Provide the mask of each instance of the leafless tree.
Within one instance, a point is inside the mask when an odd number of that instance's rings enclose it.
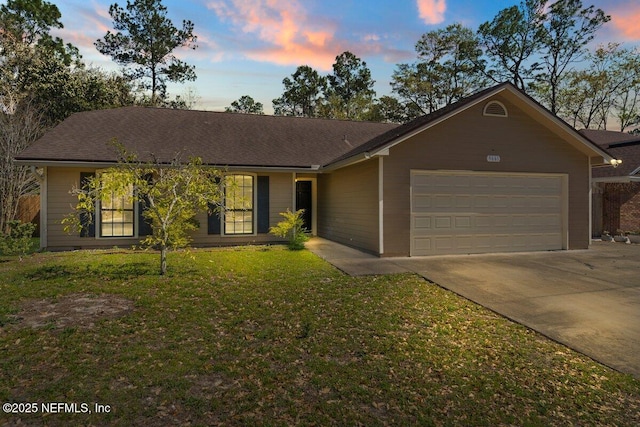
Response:
[[[0,232],[6,232],[7,222],[14,219],[17,214],[19,201],[21,197],[32,194],[37,194],[39,190],[39,182],[37,177],[29,167],[14,164],[13,158],[43,134],[44,128],[41,114],[28,103],[22,102],[12,113],[0,112]]]

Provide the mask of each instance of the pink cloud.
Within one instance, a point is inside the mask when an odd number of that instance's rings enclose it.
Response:
[[[113,31],[110,17],[108,11],[99,6],[95,6],[95,9],[83,8],[77,10],[77,18],[72,22],[64,22],[64,28],[57,31],[66,42],[70,42],[77,46],[86,48],[93,47],[93,43],[99,38],[103,37],[109,30]]]
[[[635,41],[640,40],[640,5],[630,3],[626,6],[611,12],[611,16],[612,18],[611,23],[616,29],[625,39]]]
[[[417,0],[417,4],[420,18],[428,25],[438,24],[444,21],[444,14],[446,10],[446,0]]]
[[[208,7],[212,10],[222,19],[230,22],[246,34],[257,36],[260,41],[267,44],[267,48],[249,49],[244,53],[251,59],[285,65],[297,65],[304,63],[316,68],[327,70],[331,68],[337,54],[341,53],[340,43],[335,40],[335,28],[325,23],[321,26],[314,22],[303,7],[301,0],[213,0],[208,3]]]

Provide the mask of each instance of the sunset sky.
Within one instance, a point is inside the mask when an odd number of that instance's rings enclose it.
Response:
[[[192,87],[200,98],[196,108],[207,110],[221,110],[245,94],[264,104],[266,113],[272,113],[272,100],[283,94],[282,80],[293,73],[298,65],[309,65],[326,75],[330,71],[336,56],[347,50],[362,58],[371,70],[378,96],[390,93],[389,83],[396,64],[414,62],[415,56],[414,45],[423,33],[458,22],[475,29],[483,22],[490,20],[502,9],[520,2],[508,0],[163,0],[170,18],[178,28],[183,19],[192,20],[199,48],[195,51],[183,49],[174,52],[182,59],[196,66],[197,81],[169,87],[171,96],[183,93]],[[96,39],[101,38],[114,26],[108,12],[109,4],[116,3],[125,8],[127,0],[51,0],[61,11],[64,28],[55,33],[79,48],[86,63],[107,70],[117,70],[118,66],[109,58],[98,53],[93,44]],[[612,16],[612,20],[600,31],[596,43],[621,42],[627,47],[640,46],[640,0],[594,0],[583,4],[593,4]]]

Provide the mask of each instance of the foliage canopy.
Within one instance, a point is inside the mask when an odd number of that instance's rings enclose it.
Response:
[[[228,180],[222,180],[222,171],[205,166],[200,158],[191,158],[186,164],[177,156],[167,163],[154,158],[147,161],[140,160],[137,155],[129,153],[121,144],[114,143],[120,154],[118,165],[105,170],[100,174],[89,178],[84,186],[72,190],[79,199],[72,214],[65,219],[66,228],[69,233],[83,228],[93,221],[98,203],[117,197],[140,203],[144,218],[151,224],[152,233],[142,240],[143,246],[159,248],[161,257],[160,274],[165,274],[167,270],[166,257],[168,250],[187,246],[191,242],[190,232],[200,227],[195,216],[201,212],[211,212],[222,209],[225,186],[231,185]]]
[[[126,8],[120,7],[117,3],[110,6],[109,13],[113,20],[115,32],[108,31],[104,38],[96,41],[95,46],[99,52],[112,57],[115,62],[125,67],[125,76],[140,83],[140,89],[151,91],[150,104],[157,105],[167,97],[167,82],[181,82],[196,80],[195,67],[180,60],[172,53],[178,47],[197,48],[196,42],[197,38],[193,33],[194,24],[188,20],[183,20],[181,29],[177,28],[167,16],[167,10],[160,0],[127,0]]]

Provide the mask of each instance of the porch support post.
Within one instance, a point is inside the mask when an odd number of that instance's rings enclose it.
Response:
[[[48,245],[48,226],[47,228],[48,216],[47,212],[48,204],[48,167],[43,167],[42,179],[40,181],[40,248],[45,250]]]
[[[384,252],[384,204],[383,189],[384,185],[383,164],[384,156],[378,156],[378,211],[379,233],[379,247],[378,251],[380,256],[382,256]]]

